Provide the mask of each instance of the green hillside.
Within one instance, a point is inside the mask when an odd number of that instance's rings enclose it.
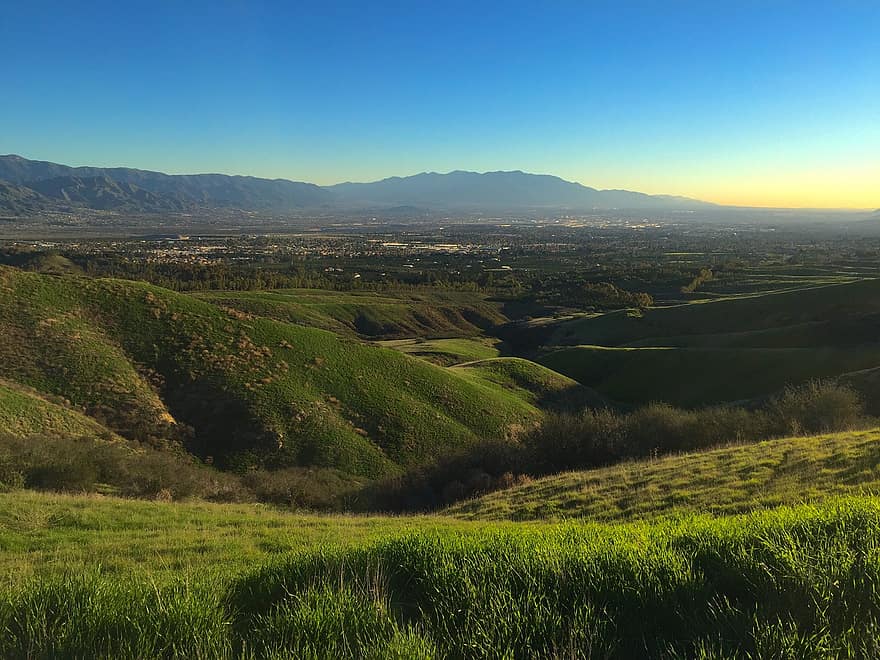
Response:
[[[429,339],[407,339],[382,341],[377,343],[383,346],[395,349],[411,355],[417,356],[432,362],[446,366],[499,357],[498,340],[476,337],[467,338]]]
[[[114,436],[110,431],[92,419],[58,401],[51,401],[29,388],[6,381],[0,380],[0,432],[17,437],[26,437],[36,434],[75,436],[85,435],[92,436]]]
[[[553,475],[452,506],[446,513],[468,519],[493,520],[538,520],[575,517],[612,521],[681,513],[704,513],[727,514],[822,499],[834,495],[880,493],[880,428],[868,431],[847,432],[811,437],[787,438],[620,464],[601,469]]]
[[[769,332],[763,344],[760,333],[747,337],[730,337],[739,333],[752,333],[780,328],[790,328],[794,340],[782,340],[784,346],[804,345],[802,337],[806,333],[810,342],[819,341],[827,345],[843,340],[856,343],[876,339],[868,332],[858,333],[860,325],[851,320],[862,319],[868,330],[879,327],[875,319],[880,311],[880,280],[863,280],[857,282],[750,296],[734,297],[667,307],[649,308],[636,315],[625,310],[560,323],[546,343],[553,345],[582,344],[620,346],[638,342],[642,345],[686,345],[693,336],[697,342],[743,342],[755,346],[780,346],[779,332]],[[826,330],[841,322],[849,328],[846,337]],[[709,341],[702,336],[714,336]]]
[[[486,328],[506,321],[497,304],[486,301],[483,295],[468,292],[380,293],[370,291],[352,292],[322,291],[303,289],[244,292],[212,292],[196,294],[199,298],[232,308],[246,313],[367,338],[440,337],[476,335]]]
[[[810,348],[710,348],[648,347],[635,348],[591,346],[576,346],[557,349],[540,357],[539,361],[551,369],[570,377],[612,399],[631,404],[662,401],[681,406],[699,406],[766,396],[790,384],[799,384],[814,378],[827,378],[880,365],[880,344],[872,346],[841,348],[832,347]]]
[[[502,357],[475,361],[461,364],[455,367],[456,372],[478,380],[492,382],[541,408],[578,408],[586,406],[605,406],[605,400],[593,390],[562,374],[525,359],[512,357]]]
[[[502,437],[540,416],[535,406],[488,380],[467,377],[393,350],[367,345],[321,330],[246,315],[188,296],[130,281],[45,276],[3,267],[0,271],[0,333],[7,339],[0,346],[0,376],[67,399],[124,436],[164,435],[185,425],[195,430],[187,442],[195,452],[227,464],[258,462],[271,465],[314,465],[335,467],[357,475],[376,476],[427,460],[483,438]]]

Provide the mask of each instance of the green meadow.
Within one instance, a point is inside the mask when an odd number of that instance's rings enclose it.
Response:
[[[880,609],[874,596],[880,582],[880,502],[870,497],[854,497],[731,517],[684,517],[618,524],[575,522],[557,525],[469,525],[444,519],[320,519],[240,508],[94,501],[4,495],[3,563],[18,575],[0,590],[0,653],[5,657],[332,658],[691,657],[710,658],[743,657],[811,658],[876,656]],[[103,564],[108,555],[122,558],[119,564]],[[27,548],[30,542],[46,549],[45,555]],[[87,537],[91,547],[76,548]]]

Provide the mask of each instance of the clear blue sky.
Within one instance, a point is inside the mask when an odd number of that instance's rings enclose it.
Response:
[[[590,185],[689,195],[724,202],[810,206],[880,206],[880,1],[808,1],[578,2],[312,2],[52,2],[5,0],[0,15],[0,52],[3,62],[0,107],[0,152],[73,164],[124,165],[174,172],[220,171],[328,183],[426,171],[518,169],[555,174]]]

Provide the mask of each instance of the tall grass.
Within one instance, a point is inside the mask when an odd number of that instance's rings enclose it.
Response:
[[[217,582],[155,586],[146,581],[112,582],[98,575],[33,583],[12,588],[0,599],[0,656],[8,657],[491,658],[773,657],[783,658],[878,657],[880,643],[880,499],[851,498],[813,507],[788,508],[731,518],[704,517],[625,525],[574,524],[550,530],[529,527],[491,531],[475,536],[417,533],[368,546],[297,553],[224,584]]]

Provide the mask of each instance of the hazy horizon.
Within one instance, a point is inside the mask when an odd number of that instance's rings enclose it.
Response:
[[[739,3],[734,7],[637,3],[621,8],[609,3],[562,3],[539,7],[523,3],[448,3],[432,7],[309,3],[292,8],[282,3],[131,3],[123,7],[99,1],[86,13],[73,6],[14,5],[0,27],[0,51],[8,63],[6,101],[0,109],[0,151],[64,164],[147,169],[177,174],[211,172],[287,179],[328,185],[428,172],[517,170],[552,175],[591,187],[684,196],[720,204],[755,207],[867,209],[880,208],[880,45],[876,39],[880,4],[860,1],[832,7],[817,2]]]

